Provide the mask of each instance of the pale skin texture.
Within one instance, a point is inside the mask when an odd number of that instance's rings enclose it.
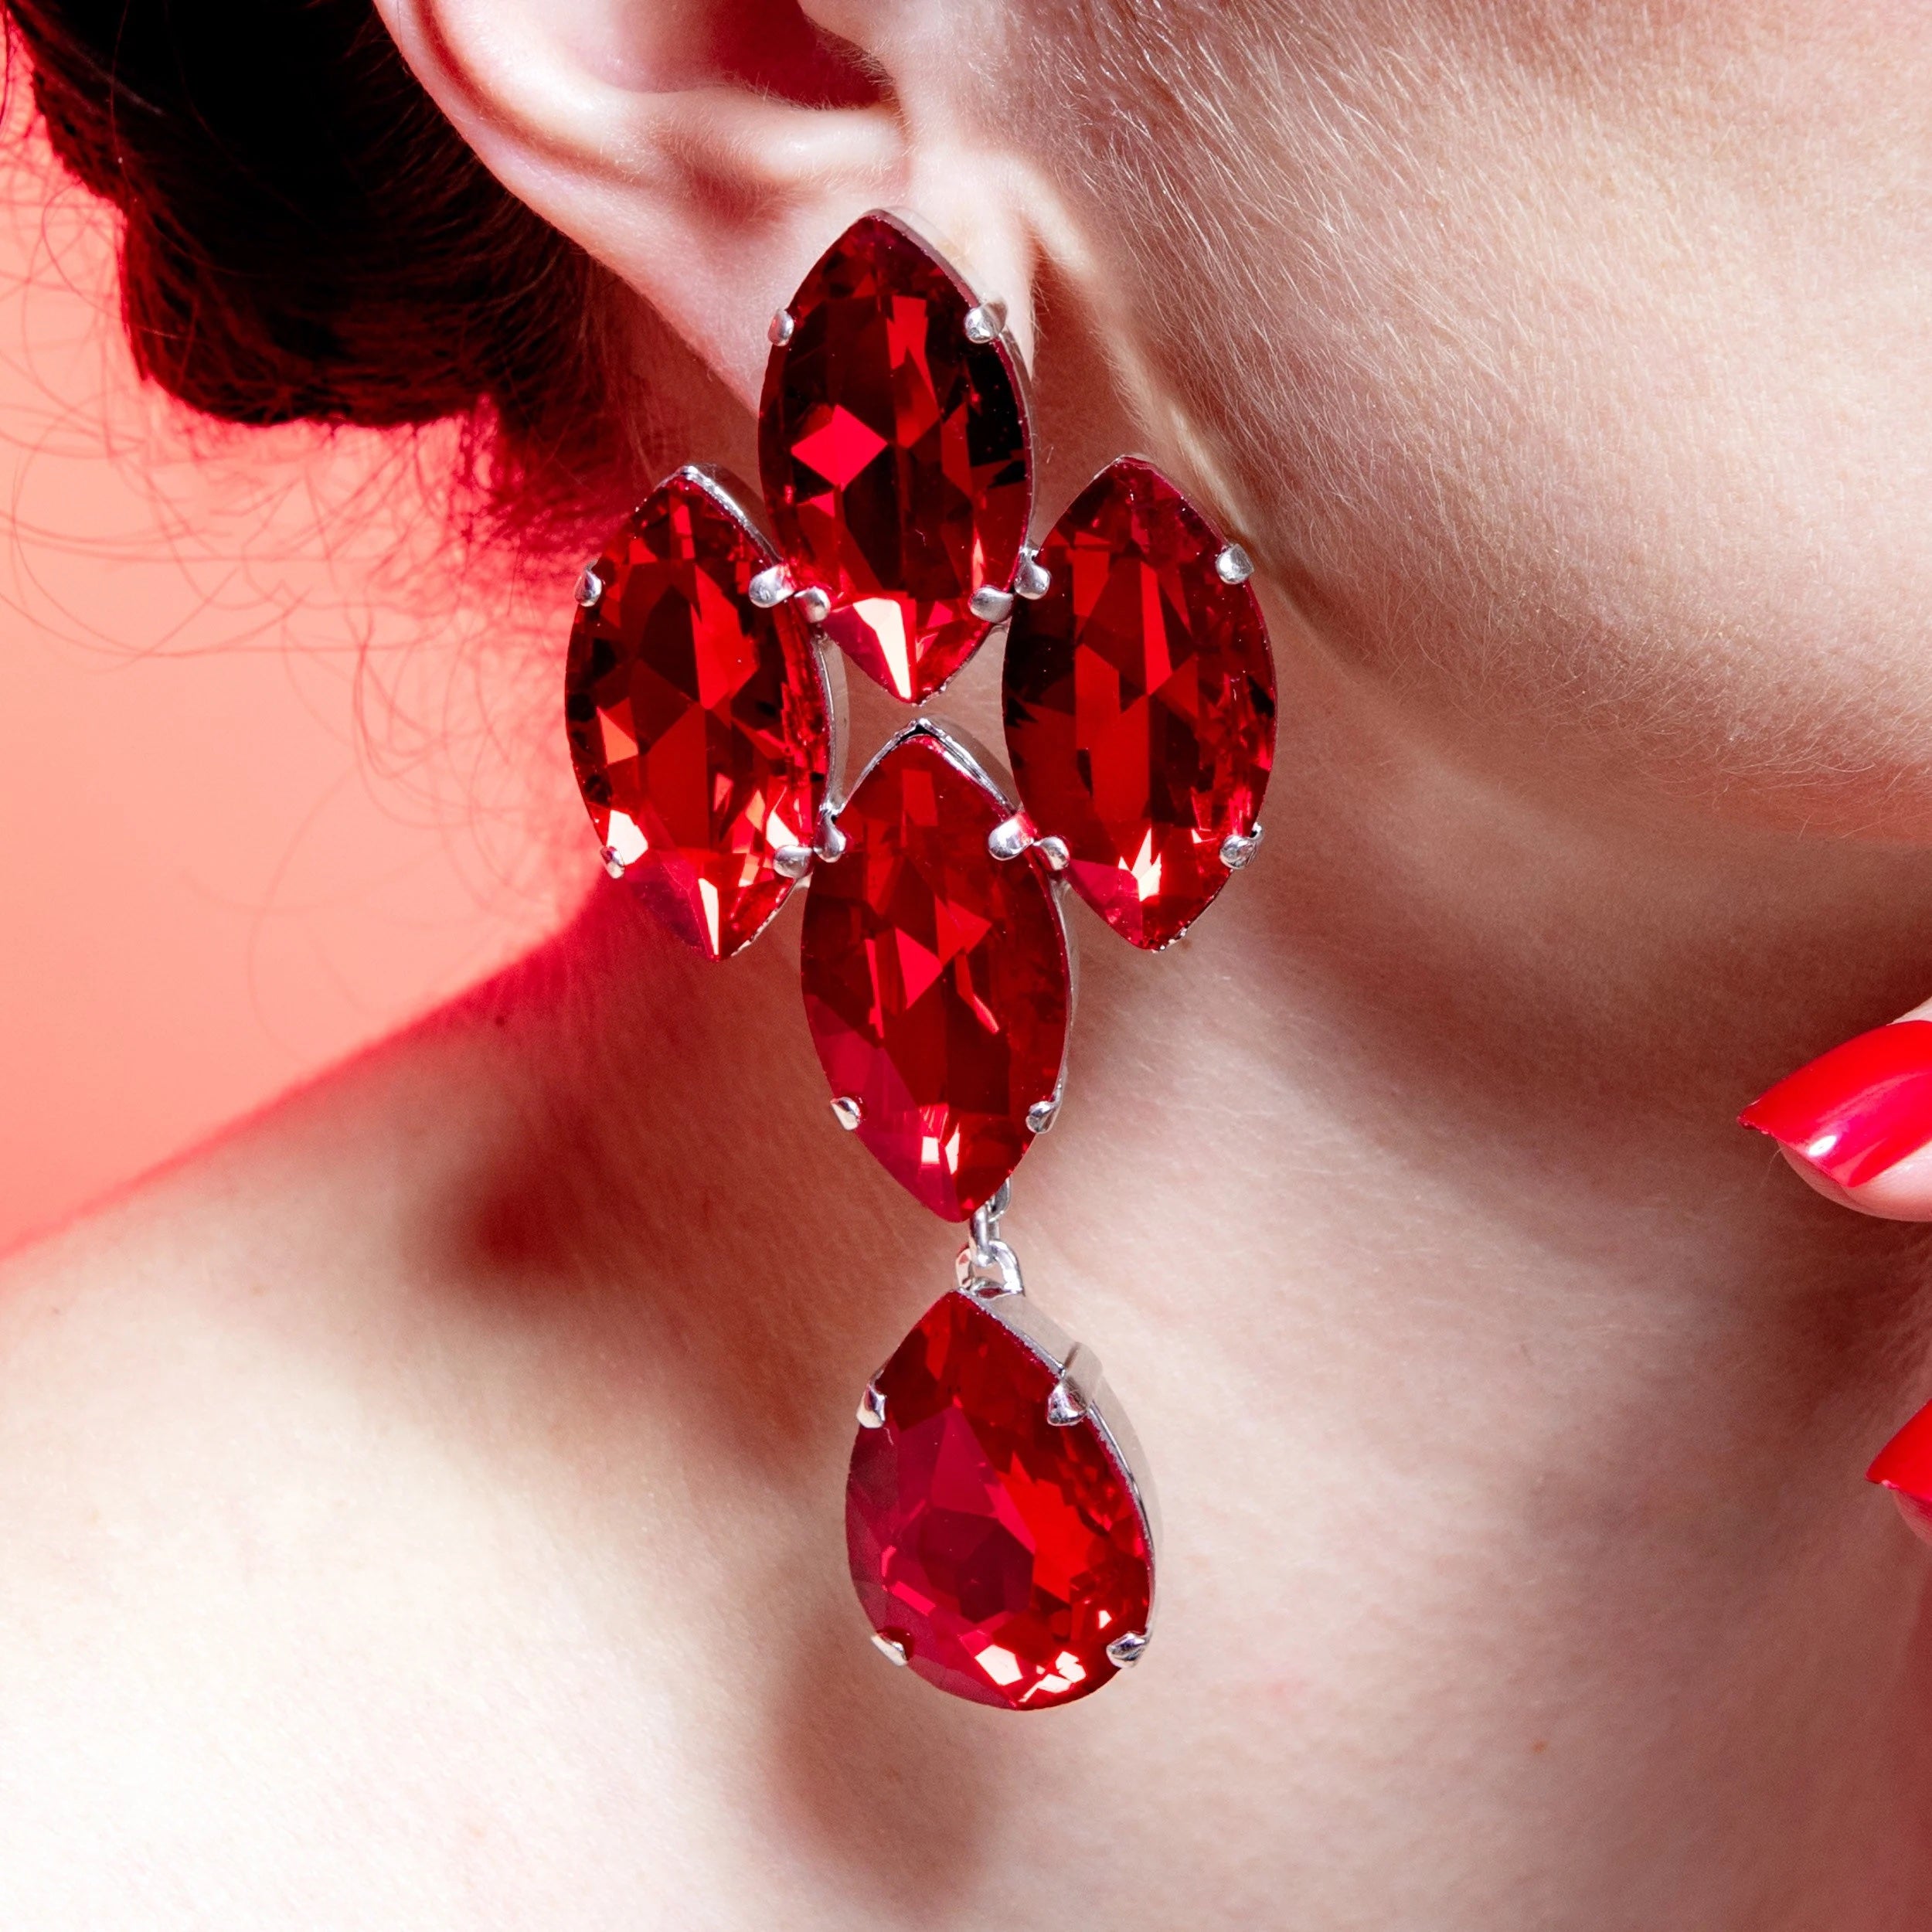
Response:
[[[1143,960],[1087,921],[1073,1083],[1061,1128],[1028,1158],[1009,1229],[1043,1304],[1097,1347],[1156,1461],[1167,1526],[1157,1644],[1128,1681],[1073,1710],[1019,1719],[944,1699],[872,1653],[844,1577],[838,1498],[857,1390],[947,1277],[954,1243],[832,1128],[795,996],[796,910],[728,969],[684,956],[612,888],[539,958],[13,1264],[0,1311],[0,1921],[38,1927],[1293,1928],[1293,1932],[1903,1932],[1932,1920],[1932,1718],[1923,1551],[1859,1473],[1926,1393],[1918,1230],[1828,1205],[1731,1117],[1777,1074],[1923,996],[1931,944],[1932,11],[1904,4],[1134,8],[1109,22],[981,0],[815,6],[883,76],[880,105],[827,111],[741,87],[738,48],[782,24],[779,5],[385,0],[386,19],[427,85],[503,180],[626,276],[720,379],[711,449],[741,464],[766,317],[825,242],[870,205],[911,207],[1010,301],[1036,359],[1047,515],[1119,449],[1154,454],[1248,539],[1273,622],[1285,717],[1264,852],[1182,948]],[[985,731],[994,666],[978,664],[958,707]]]

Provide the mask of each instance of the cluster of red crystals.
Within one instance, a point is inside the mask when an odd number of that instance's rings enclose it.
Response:
[[[1225,581],[1216,567],[1223,543],[1182,494],[1146,461],[1123,457],[1100,474],[1071,505],[1039,553],[1051,583],[1044,598],[1015,606],[1004,668],[1006,739],[1022,799],[1039,830],[1066,843],[1070,882],[1115,930],[1149,950],[1172,942],[1206,908],[1230,876],[1220,851],[1226,837],[1253,832],[1273,758],[1277,693],[1264,618],[1251,587]]]
[[[988,625],[969,609],[976,590],[1008,586],[1031,515],[1031,478],[1027,430],[1017,373],[1004,343],[969,342],[964,325],[973,298],[946,265],[894,223],[876,213],[857,221],[810,271],[791,304],[793,331],[769,362],[760,415],[760,466],[767,503],[797,581],[823,587],[832,604],[824,627],[866,672],[900,699],[918,702],[943,685],[982,640]]]
[[[803,620],[787,606],[760,610],[750,599],[750,579],[777,560],[696,474],[682,471],[649,497],[594,567],[605,587],[593,607],[579,612],[566,665],[566,723],[577,779],[599,838],[667,924],[713,958],[731,954],[757,934],[792,887],[773,865],[777,849],[811,845],[828,770],[828,721],[817,664]]]
[[[898,1646],[914,1672],[951,1694],[1005,1709],[1032,1709],[1062,1704],[1095,1691],[1116,1673],[1107,1645],[1146,1630],[1152,1587],[1146,1525],[1127,1479],[1091,1419],[1059,1427],[1047,1418],[1053,1369],[968,1294],[954,1291],[934,1304],[874,1381],[883,1403],[883,1426],[859,1430],[846,1490],[848,1550],[855,1587],[876,1631]]]
[[[858,1103],[857,1135],[893,1175],[937,1215],[961,1221],[991,1198],[1030,1144],[1028,1110],[1054,1095],[1063,1056],[1070,994],[1064,935],[1043,872],[1032,855],[1003,864],[989,857],[986,840],[1006,811],[927,728],[917,727],[881,757],[838,814],[844,855],[818,868],[808,901],[802,944],[803,984],[808,1023],[835,1097]]]

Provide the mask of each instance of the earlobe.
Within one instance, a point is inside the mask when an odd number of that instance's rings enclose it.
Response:
[[[636,288],[747,406],[755,405],[765,360],[764,321],[832,236],[869,207],[901,199],[910,168],[904,129],[887,80],[866,52],[826,35],[793,0],[696,0],[679,6],[624,6],[613,0],[377,0],[383,19],[416,75],[484,162],[512,192]]]

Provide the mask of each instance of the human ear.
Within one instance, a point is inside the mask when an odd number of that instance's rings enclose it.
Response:
[[[958,117],[908,111],[940,89],[960,21],[952,8],[874,0],[378,0],[379,10],[413,70],[457,130],[509,190],[634,287],[747,406],[755,406],[767,355],[766,323],[829,242],[869,207],[908,206],[986,294],[1005,298],[1023,330],[1030,258],[999,158],[961,140]]]

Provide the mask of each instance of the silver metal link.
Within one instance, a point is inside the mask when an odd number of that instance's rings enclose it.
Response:
[[[959,1287],[976,1294],[1020,1294],[1026,1291],[1019,1260],[1012,1248],[998,1236],[999,1222],[1011,1205],[1010,1181],[1002,1183],[996,1195],[974,1213],[969,1224],[969,1240],[960,1252],[956,1262],[956,1275]]]

